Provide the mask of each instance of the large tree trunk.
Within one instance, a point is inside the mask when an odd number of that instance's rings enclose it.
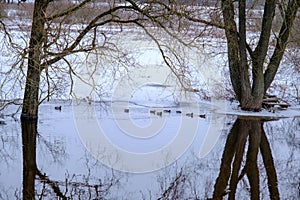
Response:
[[[266,70],[264,71],[264,67],[266,60],[272,28],[272,23],[274,18],[276,6],[276,0],[270,0],[265,2],[264,11],[262,22],[262,27],[258,43],[254,51],[246,45],[246,0],[239,0],[238,21],[239,23],[237,27],[235,20],[235,8],[232,0],[222,0],[222,8],[225,31],[227,40],[228,58],[231,82],[235,93],[240,105],[243,110],[260,111],[262,107],[263,97],[270,86],[275,76],[278,69],[285,50],[288,39],[299,5],[296,0],[289,1],[284,17],[280,32],[277,38],[277,43],[274,51]],[[248,63],[252,63],[252,86],[249,77],[249,68]],[[251,62],[247,62],[250,57]]]
[[[34,7],[33,20],[32,24],[30,41],[29,45],[28,66],[27,74],[26,79],[25,91],[23,101],[23,106],[22,110],[21,119],[37,119],[38,115],[39,96],[40,74],[42,70],[41,66],[42,50],[43,45],[46,37],[44,26],[46,21],[46,15],[45,17],[46,9],[48,4],[48,0],[40,0],[35,2]]]

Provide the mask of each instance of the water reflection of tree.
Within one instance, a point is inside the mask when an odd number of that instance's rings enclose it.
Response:
[[[238,184],[244,177],[246,174],[250,185],[250,191],[251,199],[260,199],[259,182],[259,171],[257,163],[259,151],[261,154],[266,171],[268,182],[268,187],[271,199],[279,199],[278,182],[275,168],[270,146],[263,127],[265,119],[249,118],[238,118],[234,124],[228,136],[222,157],[220,171],[214,187],[213,199],[221,199],[228,194],[228,199],[235,199],[235,196]],[[246,148],[247,148],[245,165],[243,167],[243,159]]]
[[[90,173],[90,169],[87,169],[89,173],[87,174],[66,174],[62,181],[56,180],[51,179],[46,173],[41,171],[37,166],[36,161],[36,151],[37,121],[31,120],[33,121],[22,121],[22,139],[23,161],[23,199],[36,199],[34,198],[42,199],[46,198],[47,199],[51,198],[52,199],[56,198],[61,199],[101,199],[109,194],[112,188],[117,185],[119,180],[114,176],[106,177],[102,178],[98,177],[93,177]]]
[[[24,122],[24,120],[21,124],[22,130],[22,139],[23,161],[23,199],[34,199],[35,194],[34,185],[37,166],[36,168],[36,144],[37,126],[37,122],[35,121],[28,121]]]

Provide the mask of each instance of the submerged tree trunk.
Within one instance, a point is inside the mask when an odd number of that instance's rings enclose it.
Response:
[[[22,110],[21,119],[37,119],[38,115],[39,96],[40,74],[42,70],[41,66],[42,52],[42,48],[46,37],[45,30],[44,26],[46,21],[46,15],[45,17],[46,9],[48,4],[48,0],[42,0],[38,1],[35,1],[34,8],[33,19],[29,47],[28,63],[28,67],[26,79],[25,91],[23,101],[23,106]]]
[[[235,18],[235,12],[234,1],[230,0],[222,0],[222,8],[225,31],[227,40],[228,58],[231,82],[235,93],[240,105],[243,110],[259,111],[262,107],[263,98],[275,77],[284,53],[299,5],[299,1],[292,0],[287,4],[280,31],[277,37],[277,43],[265,70],[265,66],[267,59],[270,38],[272,31],[272,27],[276,6],[276,0],[265,1],[261,32],[256,48],[253,50],[246,44],[246,0],[242,0],[238,1],[238,26],[236,25]],[[252,71],[252,81],[250,81],[249,67],[249,63],[251,63]]]

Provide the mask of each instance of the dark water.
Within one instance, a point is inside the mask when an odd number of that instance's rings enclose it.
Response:
[[[263,118],[227,116],[222,132],[212,150],[203,158],[197,157],[197,148],[204,139],[200,136],[207,132],[208,127],[214,125],[213,120],[208,113],[205,119],[201,118],[189,118],[185,116],[185,120],[199,121],[198,132],[191,145],[179,159],[169,165],[151,172],[139,173],[123,172],[102,164],[101,159],[93,154],[83,143],[74,123],[73,113],[71,105],[64,105],[61,111],[55,110],[53,104],[41,105],[38,122],[21,122],[10,117],[4,118],[6,125],[0,125],[0,170],[0,199],[211,199],[299,199],[300,185],[300,118],[271,119]],[[158,140],[170,140],[177,135],[172,135],[174,124],[183,115],[165,114],[167,118],[160,118],[173,122],[164,126],[166,136]],[[96,111],[101,113],[97,118],[105,120],[104,127],[110,127],[111,132],[117,132],[113,119],[110,113],[100,108]],[[136,114],[132,116],[136,118],[138,125],[151,120],[161,119],[157,116],[148,115],[148,109],[142,109]],[[125,146],[127,142],[126,138],[122,138],[120,142]]]

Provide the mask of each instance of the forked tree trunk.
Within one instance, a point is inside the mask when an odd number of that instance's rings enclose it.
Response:
[[[21,119],[37,119],[38,115],[39,95],[40,76],[42,69],[40,65],[41,64],[42,50],[43,45],[46,37],[44,26],[46,21],[46,15],[45,17],[46,9],[48,4],[48,0],[41,0],[35,1],[34,8],[33,19],[29,47],[28,63],[28,67],[26,79],[25,91],[23,101],[23,105],[22,110]]]
[[[256,47],[253,52],[250,47],[246,45],[246,0],[239,0],[238,3],[238,19],[239,23],[237,27],[235,20],[235,8],[232,0],[222,0],[222,9],[225,28],[225,32],[227,40],[228,58],[231,82],[235,93],[240,105],[243,110],[259,111],[262,107],[263,97],[273,81],[278,69],[283,56],[297,11],[299,7],[299,1],[293,0],[289,1],[285,11],[280,31],[277,38],[277,43],[274,51],[272,55],[270,55],[270,60],[265,71],[264,70],[267,54],[268,54],[269,42],[272,30],[272,23],[274,18],[276,6],[276,0],[270,0],[265,2],[264,11],[262,22],[262,26],[259,39]],[[250,81],[249,74],[250,68],[248,63],[251,63],[252,69],[252,81]]]
[[[279,199],[278,182],[276,171],[270,145],[263,128],[264,126],[264,121],[269,119],[245,117],[238,117],[228,135],[225,145],[221,161],[220,171],[214,186],[213,199],[220,200],[224,200],[226,195],[228,195],[227,199],[236,199],[238,187],[239,184],[246,175],[250,186],[250,191],[251,199],[260,199],[260,193],[259,188],[260,182],[259,177],[258,160],[259,153],[261,153],[265,170],[267,175],[268,187],[270,195],[270,199]]]

